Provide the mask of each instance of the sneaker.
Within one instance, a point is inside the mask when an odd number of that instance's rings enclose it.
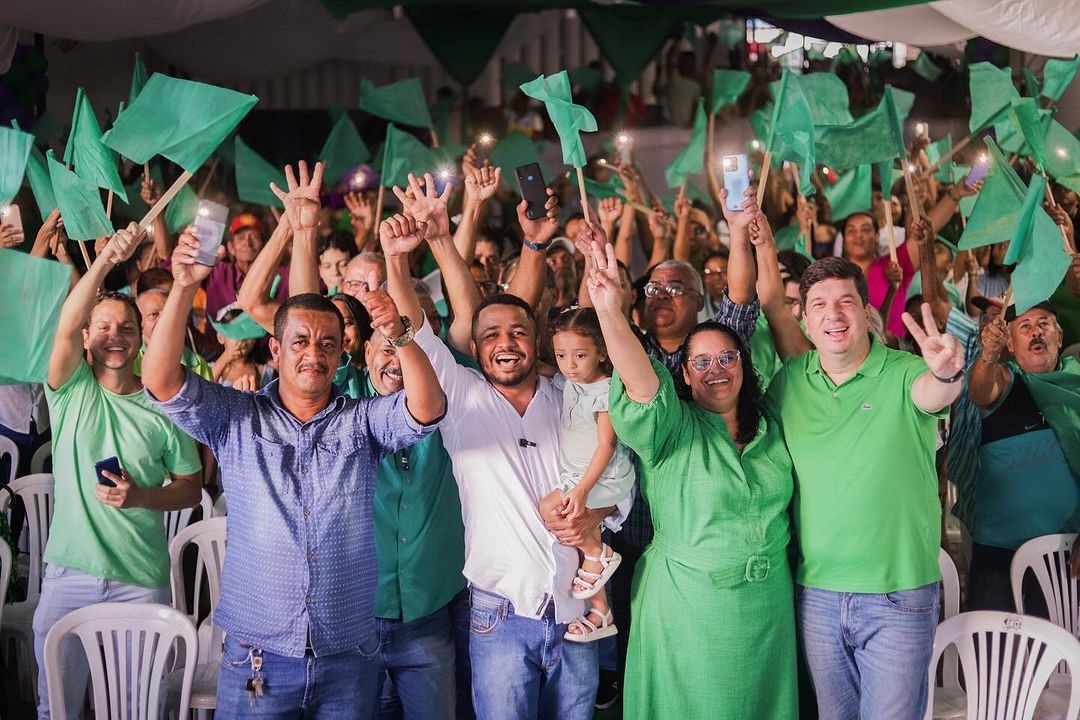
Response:
[[[605,710],[610,708],[615,705],[619,698],[619,685],[616,672],[603,670],[600,673],[600,679],[595,704],[596,710]]]

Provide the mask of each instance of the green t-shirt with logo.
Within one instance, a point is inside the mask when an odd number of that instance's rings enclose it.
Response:
[[[141,391],[122,396],[100,386],[88,364],[83,360],[65,384],[56,390],[44,386],[52,425],[52,448],[55,503],[50,535],[43,559],[48,563],[80,570],[93,576],[148,588],[161,588],[169,585],[169,560],[162,512],[141,508],[118,509],[97,500],[95,462],[114,456],[139,487],[160,488],[169,473],[188,476],[202,469],[194,441],[175,426]]]

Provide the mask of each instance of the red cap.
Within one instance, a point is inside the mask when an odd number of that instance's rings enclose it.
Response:
[[[255,228],[261,234],[263,230],[261,221],[254,215],[250,213],[243,213],[234,217],[229,228],[230,233],[234,234],[243,229],[248,228]]]

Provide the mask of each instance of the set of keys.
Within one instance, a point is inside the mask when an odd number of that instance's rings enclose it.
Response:
[[[246,687],[251,707],[254,707],[256,699],[262,697],[264,693],[264,681],[260,674],[263,663],[263,659],[261,653],[257,654],[253,653],[251,657],[252,677],[246,681]]]

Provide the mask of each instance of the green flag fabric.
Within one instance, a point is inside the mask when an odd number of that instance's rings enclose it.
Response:
[[[1033,98],[1019,98],[1012,101],[1010,109],[1010,119],[1019,130],[1025,139],[1027,152],[1041,171],[1045,168],[1045,140],[1051,117],[1049,112],[1040,113],[1037,101]]]
[[[625,187],[621,179],[617,173],[612,172],[607,181],[603,182],[596,181],[586,177],[585,180],[586,191],[588,195],[597,200],[601,200],[612,197],[616,197],[623,198],[625,191]]]
[[[520,89],[526,95],[544,103],[550,119],[560,138],[564,163],[577,168],[586,165],[587,159],[580,135],[581,132],[595,132],[597,128],[596,120],[590,111],[584,107],[571,102],[571,93],[568,75],[565,70],[550,76],[541,75],[535,79],[522,85]]]
[[[1046,172],[1062,185],[1080,194],[1080,140],[1055,120],[1051,120],[1045,139],[1046,155]]]
[[[891,162],[896,157],[906,157],[906,149],[903,142],[901,113],[897,108],[895,89],[888,86],[878,106],[849,125],[825,127],[819,130],[817,140],[817,157],[820,162],[835,169],[845,170],[869,163]],[[903,104],[907,105],[905,94],[900,96]]]
[[[118,172],[118,161],[114,152],[102,144],[100,127],[88,98],[83,88],[78,87],[70,132],[64,152],[64,164],[74,165],[74,171],[81,177],[94,183],[97,187],[109,190],[126,202],[126,193]]]
[[[1041,84],[1038,78],[1033,71],[1028,68],[1024,68],[1022,72],[1024,80],[1025,92],[1026,96],[1034,98],[1038,98],[1041,93]]]
[[[833,217],[838,220],[846,217],[855,212],[870,210],[872,203],[872,168],[870,164],[859,166],[844,173],[835,184],[825,189],[825,194],[830,204]]]
[[[498,142],[492,150],[489,158],[492,165],[501,168],[502,183],[516,191],[517,187],[514,172],[516,168],[535,162],[539,164],[546,183],[550,184],[554,179],[552,172],[542,160],[540,150],[535,142],[519,131],[514,131],[509,133]]]
[[[173,234],[177,234],[185,227],[193,223],[195,219],[199,199],[190,185],[184,185],[173,199],[167,206],[163,214],[168,231]]]
[[[614,70],[617,84],[625,90],[640,76],[646,66],[655,59],[680,23],[666,8],[648,6],[641,4],[611,4],[602,6],[592,3],[583,3],[576,7],[582,21],[604,57]]]
[[[136,52],[128,99],[129,106],[135,101],[149,80],[149,75],[141,57],[141,53]]]
[[[235,341],[252,340],[261,338],[267,335],[267,331],[245,312],[241,312],[229,322],[218,323],[211,320],[210,323],[215,330],[224,337]]]
[[[371,159],[371,154],[352,121],[347,114],[343,114],[337,121],[326,140],[319,155],[324,165],[324,179],[329,186],[341,181],[349,170]]]
[[[704,165],[704,151],[707,138],[707,116],[704,110],[704,100],[699,97],[695,114],[695,118],[690,140],[686,146],[679,154],[665,172],[665,178],[669,187],[679,187],[685,183],[689,175],[702,172]]]
[[[139,95],[102,138],[106,145],[136,163],[146,163],[156,155],[162,155],[193,174],[257,103],[258,98],[208,84],[178,79],[155,73]]]
[[[951,133],[938,140],[927,145],[926,150],[927,156],[931,164],[935,164],[950,152],[952,147],[952,142]],[[955,182],[952,178],[952,170],[955,164],[951,159],[942,163],[934,174],[935,179],[944,182]]]
[[[416,76],[377,88],[367,79],[361,80],[359,108],[366,112],[394,123],[418,127],[432,128],[433,124],[420,80]]]
[[[728,105],[736,103],[750,82],[750,75],[747,71],[723,69],[713,69],[710,102],[710,114],[715,114]]]
[[[989,161],[988,170],[965,229],[957,244],[960,249],[965,250],[1010,240],[1017,223],[1025,190],[1022,182],[994,142],[987,137],[986,144]]]
[[[798,83],[810,108],[815,126],[850,124],[854,119],[849,109],[849,99],[847,87],[836,74],[825,72],[815,72],[798,77]],[[769,86],[774,102],[779,94],[783,79],[771,82]]]
[[[440,143],[446,143],[451,142],[449,127],[449,123],[451,112],[453,105],[457,98],[457,95],[445,95],[437,98],[435,102],[429,109],[429,113],[432,119],[433,125],[433,130],[438,136]],[[335,122],[340,121],[338,117]]]
[[[33,142],[33,136],[13,128],[0,127],[0,206],[6,206],[17,194],[25,174]]]
[[[485,69],[518,11],[512,4],[491,4],[481,10],[465,11],[453,4],[428,3],[422,6],[405,5],[405,13],[417,33],[446,72],[459,84],[466,87],[472,84]]]
[[[40,215],[43,222],[57,205],[52,186],[52,182],[47,163],[45,158],[37,149],[31,145],[29,158],[26,167],[26,175]]]
[[[48,157],[49,171],[54,194],[63,219],[66,233],[73,240],[86,241],[113,234],[114,229],[106,214],[102,205],[98,187],[68,170],[54,158],[50,150]]]
[[[799,83],[799,78],[785,68],[783,73],[775,102],[774,112],[770,122],[769,136],[766,142],[766,150],[774,150],[776,138],[782,140],[798,157],[800,177],[798,190],[804,195],[813,195],[816,190],[811,179],[815,168],[816,156],[813,113]]]
[[[1069,60],[1061,59],[1048,59],[1043,70],[1043,83],[1041,91],[1041,95],[1057,102],[1061,97],[1074,78],[1080,65],[1080,54]]]
[[[287,187],[283,170],[274,166],[255,151],[237,134],[234,145],[235,157],[235,173],[237,189],[237,196],[241,201],[280,208],[285,207],[269,187],[271,182],[276,183],[282,189]]]
[[[1000,69],[988,62],[982,62],[970,66],[970,93],[972,108],[969,120],[969,130],[973,133],[1005,119],[1010,108],[1012,100],[1020,97],[1012,82],[1010,68]]]
[[[1026,373],[1013,359],[1008,362],[1009,368],[1022,377],[1038,407],[1044,414],[1047,423],[1054,432],[1073,474],[1080,478],[1080,362],[1071,357],[1062,357],[1054,372]]]
[[[1021,314],[1053,295],[1067,273],[1072,261],[1071,255],[1065,250],[1061,231],[1042,207],[1047,181],[1043,175],[1034,174],[1025,194],[1019,219],[1003,264],[1017,263],[1011,277],[1017,314]]]
[[[924,50],[918,57],[912,68],[916,74],[930,82],[935,82],[940,79],[943,74],[943,70],[937,66]]]
[[[0,337],[4,338],[0,355],[0,384],[44,383],[47,378],[50,357],[61,310],[69,289],[71,270],[69,266],[29,255],[15,250],[0,249],[0,267],[4,268],[4,282],[0,284]]]
[[[434,170],[438,163],[437,159],[428,148],[413,136],[396,128],[393,124],[389,124],[382,154],[380,181],[384,187],[396,186],[403,187],[407,185],[409,173],[420,175]]]

